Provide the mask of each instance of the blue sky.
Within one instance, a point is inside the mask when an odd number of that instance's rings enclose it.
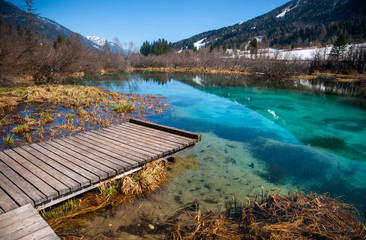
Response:
[[[235,24],[241,21],[245,21],[265,13],[288,2],[290,0],[225,0],[221,1],[205,0],[189,0],[183,1],[169,0],[106,0],[102,1],[90,0],[34,0],[34,6],[40,15],[55,21],[75,32],[79,33],[85,36],[92,35],[103,37],[110,41],[117,37],[121,43],[127,43],[131,41],[137,46],[140,46],[145,40],[152,41],[162,38],[172,42],[178,41],[192,36],[199,33]],[[24,4],[22,0],[6,0],[18,6],[23,6]]]

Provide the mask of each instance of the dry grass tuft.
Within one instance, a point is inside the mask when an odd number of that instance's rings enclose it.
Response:
[[[271,194],[267,192],[260,198],[239,207],[236,202],[231,202],[227,204],[226,211],[217,213],[209,212],[203,215],[200,211],[196,211],[194,219],[189,220],[185,225],[179,224],[172,233],[173,239],[285,239],[366,239],[365,228],[361,221],[354,216],[355,212],[353,207],[336,199],[329,198],[325,195],[313,194],[305,194],[300,192],[287,195],[281,195],[277,192]]]
[[[122,181],[121,189],[120,189],[123,194],[128,195],[136,195],[138,196],[142,194],[143,192],[141,187],[139,183],[133,180],[133,178],[129,176],[125,176]]]
[[[78,199],[72,201],[76,203],[71,209],[69,206],[69,202],[64,203],[63,205],[54,207],[43,212],[42,215],[56,233],[62,233],[65,228],[70,224],[77,223],[79,224],[83,222],[82,216],[86,214],[91,213],[109,206],[116,206],[133,199],[136,197],[154,190],[166,182],[166,172],[167,170],[162,161],[157,160],[149,163],[144,166],[143,169],[131,176],[125,176],[124,178],[114,181],[108,181],[102,184],[97,192],[97,193],[90,192],[85,194]]]

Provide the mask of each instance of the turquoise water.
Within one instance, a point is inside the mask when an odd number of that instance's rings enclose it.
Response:
[[[266,87],[248,86],[229,87],[218,85],[207,76],[176,76],[160,78],[155,76],[134,74],[111,80],[97,81],[84,81],[85,85],[102,86],[114,91],[120,91],[167,96],[166,102],[172,106],[168,112],[150,117],[153,122],[202,133],[202,141],[194,148],[180,155],[193,159],[192,169],[187,169],[148,200],[138,200],[131,204],[131,208],[116,209],[112,217],[106,213],[91,220],[90,226],[100,225],[100,231],[104,231],[102,222],[108,225],[115,236],[128,236],[117,229],[140,220],[142,215],[154,216],[151,221],[161,221],[181,205],[196,199],[208,199],[218,205],[233,197],[240,199],[257,196],[264,189],[295,189],[301,186],[308,190],[323,193],[327,192],[333,197],[341,196],[343,200],[355,204],[362,214],[366,213],[365,203],[366,197],[366,110],[360,107],[356,97],[328,95],[317,92],[273,88],[267,82]],[[89,230],[89,234],[96,234],[97,229]],[[141,207],[136,210],[136,204]],[[230,79],[224,80],[230,83]]]

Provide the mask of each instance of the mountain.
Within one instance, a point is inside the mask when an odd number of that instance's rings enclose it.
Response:
[[[293,0],[265,14],[245,22],[241,22],[231,26],[215,30],[208,31],[180,41],[173,44],[175,49],[200,47],[207,46],[243,49],[249,44],[247,43],[255,38],[261,43],[263,47],[289,48],[311,46],[323,46],[332,43],[332,39],[341,34],[345,35],[347,42],[366,42],[366,1],[362,0]]]
[[[109,48],[112,53],[125,53],[128,51],[124,49],[118,44],[110,41],[107,41],[106,39],[96,36],[86,36],[87,39],[92,42],[97,49],[102,50],[105,46],[106,40],[108,43]]]
[[[38,16],[39,15],[33,15],[34,17],[35,33],[39,36],[45,41],[49,41],[52,42],[56,40],[59,35],[69,38],[76,34],[72,31],[52,20]],[[20,31],[25,28],[28,23],[28,18],[25,12],[14,5],[3,0],[0,0],[0,22],[5,23],[4,24],[13,26]],[[80,35],[82,40],[86,45],[91,47],[96,48],[92,42],[83,36]]]

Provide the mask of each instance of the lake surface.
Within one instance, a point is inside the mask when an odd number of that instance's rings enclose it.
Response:
[[[179,75],[134,73],[128,74],[104,76],[102,80],[85,79],[84,85],[100,86],[116,91],[161,95],[167,97],[166,102],[171,105],[170,111],[148,118],[154,122],[201,133],[202,141],[195,147],[181,154],[185,158],[172,165],[172,180],[157,192],[120,207],[112,209],[89,220],[87,226],[79,231],[88,237],[103,234],[113,237],[133,238],[136,234],[148,238],[147,231],[136,232],[136,228],[147,228],[147,223],[157,223],[163,221],[173,212],[184,204],[198,199],[206,209],[216,209],[234,197],[243,202],[248,198],[259,196],[264,189],[281,189],[285,193],[290,189],[304,188],[319,193],[328,193],[333,197],[341,196],[342,200],[354,204],[365,217],[366,210],[366,111],[361,98],[348,96],[358,94],[357,86],[346,84],[334,84],[304,81],[292,82],[270,82],[262,80],[249,80],[244,77],[230,76]]]

